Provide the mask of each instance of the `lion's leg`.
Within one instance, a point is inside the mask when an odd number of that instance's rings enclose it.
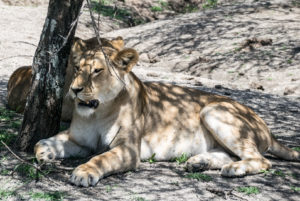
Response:
[[[60,158],[67,158],[72,156],[77,157],[82,157],[86,156],[90,154],[90,151],[84,148],[79,146],[73,142],[69,140],[68,130],[60,133],[50,138],[41,140],[36,144],[34,149],[37,160],[41,162],[49,162],[55,159]]]
[[[86,187],[92,185],[94,186],[99,180],[105,176],[115,173],[127,171],[135,168],[138,166],[140,159],[139,160],[138,148],[134,148],[135,145],[126,145],[122,144],[124,145],[119,145],[108,151],[102,154],[96,156],[91,159],[87,162],[77,167],[72,173],[70,181],[74,184],[78,186],[84,186]]]
[[[227,154],[224,150],[211,150],[211,151],[193,156],[194,157],[189,158],[186,164],[186,167],[189,172],[193,172],[202,171],[210,169],[220,169],[226,164],[230,163],[234,161],[234,159]]]
[[[258,173],[262,170],[265,170],[271,167],[271,163],[261,155],[257,148],[255,140],[256,136],[255,132],[259,132],[252,129],[247,121],[240,116],[238,112],[216,104],[213,106],[205,107],[201,113],[201,118],[203,122],[206,127],[210,132],[218,143],[225,149],[239,157],[241,160],[236,162],[232,162],[223,166],[221,171],[221,175],[231,177],[238,176],[242,176],[248,174],[253,174]]]

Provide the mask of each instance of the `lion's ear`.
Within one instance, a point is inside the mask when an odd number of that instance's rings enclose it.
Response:
[[[77,37],[75,37],[73,41],[73,45],[71,49],[71,52],[77,54],[75,53],[80,54],[86,49],[86,42],[83,40]]]
[[[122,37],[120,36],[118,36],[118,37],[111,40],[110,42],[113,47],[114,48],[119,51],[123,49],[124,47],[124,41]]]
[[[128,48],[130,49],[126,49],[122,50],[119,52],[117,54],[114,58],[113,61],[117,66],[118,67],[122,69],[127,72],[130,72],[134,65],[138,62],[139,56],[136,50],[132,49]]]

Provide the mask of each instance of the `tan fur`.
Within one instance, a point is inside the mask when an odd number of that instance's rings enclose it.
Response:
[[[64,97],[62,111],[62,115],[61,119],[64,121],[70,121],[72,117],[73,109],[74,104],[72,99],[67,95],[70,85],[73,79],[74,71],[74,66],[78,66],[78,63],[81,58],[83,51],[93,49],[99,46],[98,44],[97,37],[86,40],[83,40],[79,38],[74,38],[74,43],[71,50],[66,71],[65,82],[63,93]],[[25,66],[19,68],[13,72],[8,82],[7,89],[8,93],[7,97],[8,103],[8,107],[13,110],[17,112],[21,113],[25,110],[26,99],[30,89],[32,76],[32,70],[30,66]],[[101,37],[101,42],[103,46],[112,48],[119,51],[124,48],[124,42],[123,38],[119,36],[117,38],[110,40]]]
[[[85,186],[95,185],[103,177],[114,173],[123,172],[138,167],[140,160],[149,158],[155,153],[156,160],[169,160],[184,153],[191,157],[186,163],[188,171],[201,171],[209,169],[221,169],[222,176],[242,176],[248,174],[254,174],[271,167],[271,163],[261,155],[268,150],[284,159],[293,160],[299,160],[299,153],[283,146],[273,139],[264,121],[249,108],[229,98],[193,89],[168,84],[156,83],[143,83],[130,71],[139,59],[136,51],[132,49],[124,49],[120,51],[107,47],[103,49],[110,58],[115,69],[108,68],[101,50],[96,49],[83,51],[83,57],[79,60],[80,65],[76,72],[75,77],[70,87],[69,93],[75,101],[75,110],[70,128],[49,139],[42,140],[35,146],[35,153],[38,161],[50,161],[56,158],[65,158],[73,156],[80,156],[85,157],[94,153],[98,154],[85,163],[77,167],[73,172],[70,180],[74,185]],[[92,107],[95,102],[99,102],[98,107]]]

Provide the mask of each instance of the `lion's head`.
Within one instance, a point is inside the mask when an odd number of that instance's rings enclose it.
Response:
[[[70,86],[69,93],[75,101],[76,109],[79,114],[83,116],[89,116],[95,112],[99,106],[111,101],[117,97],[120,92],[124,89],[128,74],[131,70],[138,60],[138,53],[133,49],[127,49],[119,50],[109,47],[103,47],[103,53],[101,48],[97,48],[93,50],[84,51],[77,66],[75,66],[75,71],[74,78]],[[104,54],[107,55],[107,61],[105,58]]]
[[[85,40],[76,37],[73,42],[69,58],[68,65],[66,71],[64,90],[64,98],[62,110],[62,120],[67,121],[71,119],[73,112],[73,108],[74,104],[72,100],[66,95],[69,90],[72,81],[74,77],[74,66],[78,66],[80,61],[88,51],[97,48],[99,48],[99,44],[97,38],[93,38]],[[26,104],[26,99],[30,89],[32,76],[32,71],[31,66],[25,66],[17,69],[11,76],[8,82],[7,88],[8,94],[7,99],[9,108],[18,112],[23,112]],[[124,47],[124,39],[120,36],[111,40],[101,38],[101,42],[104,47],[109,48],[116,52],[121,51]]]

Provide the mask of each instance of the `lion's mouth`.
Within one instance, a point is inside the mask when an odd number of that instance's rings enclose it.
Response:
[[[79,103],[78,104],[79,106],[83,106],[96,109],[99,105],[99,100],[96,99],[88,101],[84,101],[79,99]]]

